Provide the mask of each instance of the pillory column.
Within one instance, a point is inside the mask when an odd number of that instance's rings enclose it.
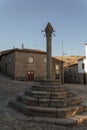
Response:
[[[47,79],[51,79],[51,60],[52,46],[52,33],[54,32],[53,28],[50,23],[48,23],[45,29],[46,38],[46,42],[47,48],[46,46],[47,50]]]

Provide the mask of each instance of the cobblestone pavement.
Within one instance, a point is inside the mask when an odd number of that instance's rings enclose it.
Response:
[[[8,102],[11,98],[16,97],[16,93],[17,94],[20,92],[24,92],[25,88],[29,87],[30,85],[30,83],[28,82],[23,82],[11,80],[6,78],[6,79],[0,76],[0,130],[87,130],[87,122],[84,123],[80,125],[74,126],[63,126],[51,124],[41,123],[36,123],[32,121],[31,122],[31,117],[30,117],[23,115],[20,113],[8,107]],[[74,85],[69,84],[65,84],[66,88],[68,88],[73,92],[78,95],[80,95],[85,101],[87,98],[87,86],[85,85],[78,85],[72,84]]]

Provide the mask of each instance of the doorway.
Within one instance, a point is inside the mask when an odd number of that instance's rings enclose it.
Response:
[[[28,74],[28,81],[34,81],[34,71],[29,71]]]
[[[83,74],[83,83],[86,84],[86,74]]]

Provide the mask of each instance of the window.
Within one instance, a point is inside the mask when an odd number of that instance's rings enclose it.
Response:
[[[29,57],[28,62],[32,64],[34,63],[34,58],[33,57]]]
[[[55,65],[55,79],[59,79],[59,65]]]
[[[57,65],[55,65],[55,70],[58,71],[59,70],[59,66]]]
[[[82,63],[82,69],[84,69],[84,63]]]

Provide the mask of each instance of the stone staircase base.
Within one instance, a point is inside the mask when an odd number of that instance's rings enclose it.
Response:
[[[85,122],[86,120],[87,122],[87,112],[82,113],[84,114],[80,114],[73,117],[67,118],[56,118],[42,117],[33,117],[32,121],[40,123],[47,123],[59,125],[72,126],[81,124]]]
[[[70,92],[63,86],[57,85],[53,82],[53,80],[51,85],[49,84],[50,80],[49,80],[47,84],[43,82],[40,84],[36,84],[32,85],[32,87],[26,90],[25,91],[23,94],[17,96],[16,99],[14,99],[10,100],[9,105],[11,107],[15,109],[23,114],[28,115],[26,116],[31,116],[33,119],[33,121],[40,122],[52,123],[57,124],[64,125],[77,124],[81,123],[86,120],[87,120],[87,113],[86,112],[87,108],[82,102],[80,97],[76,96]],[[86,115],[84,115],[84,111],[85,113]]]

